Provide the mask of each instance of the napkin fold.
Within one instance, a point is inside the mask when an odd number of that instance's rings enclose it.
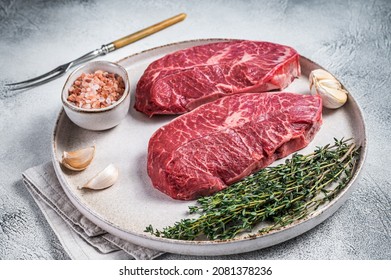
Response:
[[[22,173],[23,181],[25,185],[49,223],[61,243],[71,259],[76,259],[80,260],[89,259],[95,260],[104,259],[110,260],[127,259],[153,259],[165,253],[136,245],[108,233],[90,221],[80,213],[67,197],[60,184],[55,173],[52,163],[48,162],[28,169]]]

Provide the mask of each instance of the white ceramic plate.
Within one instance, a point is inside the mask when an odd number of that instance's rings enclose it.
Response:
[[[312,152],[316,147],[333,142],[333,137],[340,139],[354,137],[356,142],[363,147],[358,165],[352,180],[344,190],[331,202],[320,208],[305,219],[273,232],[250,238],[246,235],[225,241],[191,241],[173,240],[155,237],[143,231],[150,223],[154,228],[161,229],[187,217],[188,206],[196,204],[192,202],[174,200],[153,188],[146,172],[146,161],[148,141],[153,132],[175,117],[167,116],[149,118],[133,109],[135,89],[137,82],[147,66],[153,61],[171,52],[193,46],[222,40],[220,39],[210,39],[180,42],[148,50],[122,59],[119,63],[126,68],[131,78],[131,89],[132,99],[130,112],[122,123],[113,129],[101,132],[88,131],[78,127],[71,122],[63,111],[60,111],[53,135],[52,158],[56,173],[66,194],[75,206],[89,219],[108,232],[139,245],[158,250],[189,255],[223,255],[247,252],[273,245],[295,237],[314,227],[326,219],[336,211],[348,197],[363,165],[366,153],[366,136],[364,122],[361,111],[353,96],[349,95],[348,102],[338,110],[324,110],[322,127],[310,145],[299,152],[304,154]],[[62,152],[76,149],[93,144],[97,147],[95,160],[85,171],[77,173],[68,171],[62,168],[59,162]],[[84,191],[77,188],[110,163],[117,165],[120,170],[119,180],[113,187],[100,191]],[[307,78],[310,71],[321,67],[305,58],[301,58],[302,77],[294,81],[286,91],[309,93],[309,82]]]

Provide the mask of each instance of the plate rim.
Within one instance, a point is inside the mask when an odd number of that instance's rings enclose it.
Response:
[[[60,162],[57,156],[57,145],[56,141],[60,124],[64,117],[67,118],[66,114],[63,108],[59,111],[53,130],[51,140],[51,157],[55,172],[62,188],[67,196],[75,207],[84,215],[94,223],[103,229],[112,234],[141,246],[152,249],[175,253],[191,255],[207,255],[209,256],[228,255],[230,247],[235,246],[239,243],[247,242],[251,240],[260,246],[243,246],[241,250],[234,250],[232,254],[248,252],[272,246],[296,237],[320,224],[338,210],[348,198],[361,174],[361,170],[365,162],[367,154],[367,131],[364,116],[360,106],[348,90],[349,94],[349,102],[353,102],[353,106],[357,109],[358,114],[361,119],[363,138],[361,145],[361,152],[355,172],[349,183],[335,198],[322,208],[313,212],[303,219],[294,222],[284,227],[262,234],[257,233],[252,236],[248,235],[227,240],[200,240],[194,241],[162,238],[147,234],[126,231],[99,216],[85,205],[69,190],[61,168]],[[154,51],[171,47],[195,43],[205,43],[232,40],[244,40],[242,39],[214,38],[208,38],[206,39],[197,39],[175,42],[147,49],[130,55],[120,59],[116,62],[120,64],[130,59]],[[299,54],[300,56],[300,61],[306,61],[313,64],[322,69],[326,69],[314,61]],[[272,241],[276,234],[280,234],[282,237]],[[194,246],[204,248],[201,250],[194,250]],[[223,244],[227,248],[220,250]],[[291,231],[295,234],[290,235]],[[171,247],[175,244],[175,248]]]

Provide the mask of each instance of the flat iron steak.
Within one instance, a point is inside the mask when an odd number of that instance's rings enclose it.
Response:
[[[156,114],[183,114],[203,104],[231,94],[268,91],[287,87],[295,78],[300,76],[299,54],[291,47],[268,42],[233,40],[192,47],[169,54],[149,65],[137,84],[135,108],[149,116]]]
[[[273,162],[307,146],[320,128],[322,121],[322,104],[319,96],[305,95],[282,92],[260,94],[254,93],[228,96],[203,105],[188,113],[178,117],[155,132],[149,141],[147,170],[154,187],[173,198],[183,200],[191,200],[201,196],[211,195],[246,176],[267,166]]]

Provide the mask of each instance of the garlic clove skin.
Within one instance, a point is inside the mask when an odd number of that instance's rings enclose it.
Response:
[[[96,148],[95,145],[90,147],[68,152],[64,150],[62,157],[62,165],[71,170],[76,171],[81,171],[86,169],[90,164],[94,158]]]
[[[324,107],[332,109],[336,109],[339,108],[345,104],[347,100],[347,93],[346,91],[342,89],[326,87],[319,85],[317,89],[317,93],[321,96],[323,104]]]
[[[322,69],[316,69],[311,72],[309,76],[310,82],[310,88],[311,94],[315,95],[318,94],[322,98],[322,102],[324,107],[332,109],[336,109],[342,106],[346,103],[347,99],[348,92],[342,88],[342,86],[336,78],[326,71]]]
[[[335,77],[333,75],[326,71],[322,69],[314,69],[310,74],[309,79],[312,80],[315,78],[317,80],[324,80],[326,79],[335,80]]]
[[[318,83],[320,86],[330,88],[341,89],[341,84],[336,80],[324,79],[326,80],[319,80]]]
[[[110,187],[117,181],[119,175],[119,171],[117,167],[113,164],[109,164],[105,169],[101,171],[92,178],[85,184],[83,186],[79,187],[79,189],[83,189],[100,190]]]

